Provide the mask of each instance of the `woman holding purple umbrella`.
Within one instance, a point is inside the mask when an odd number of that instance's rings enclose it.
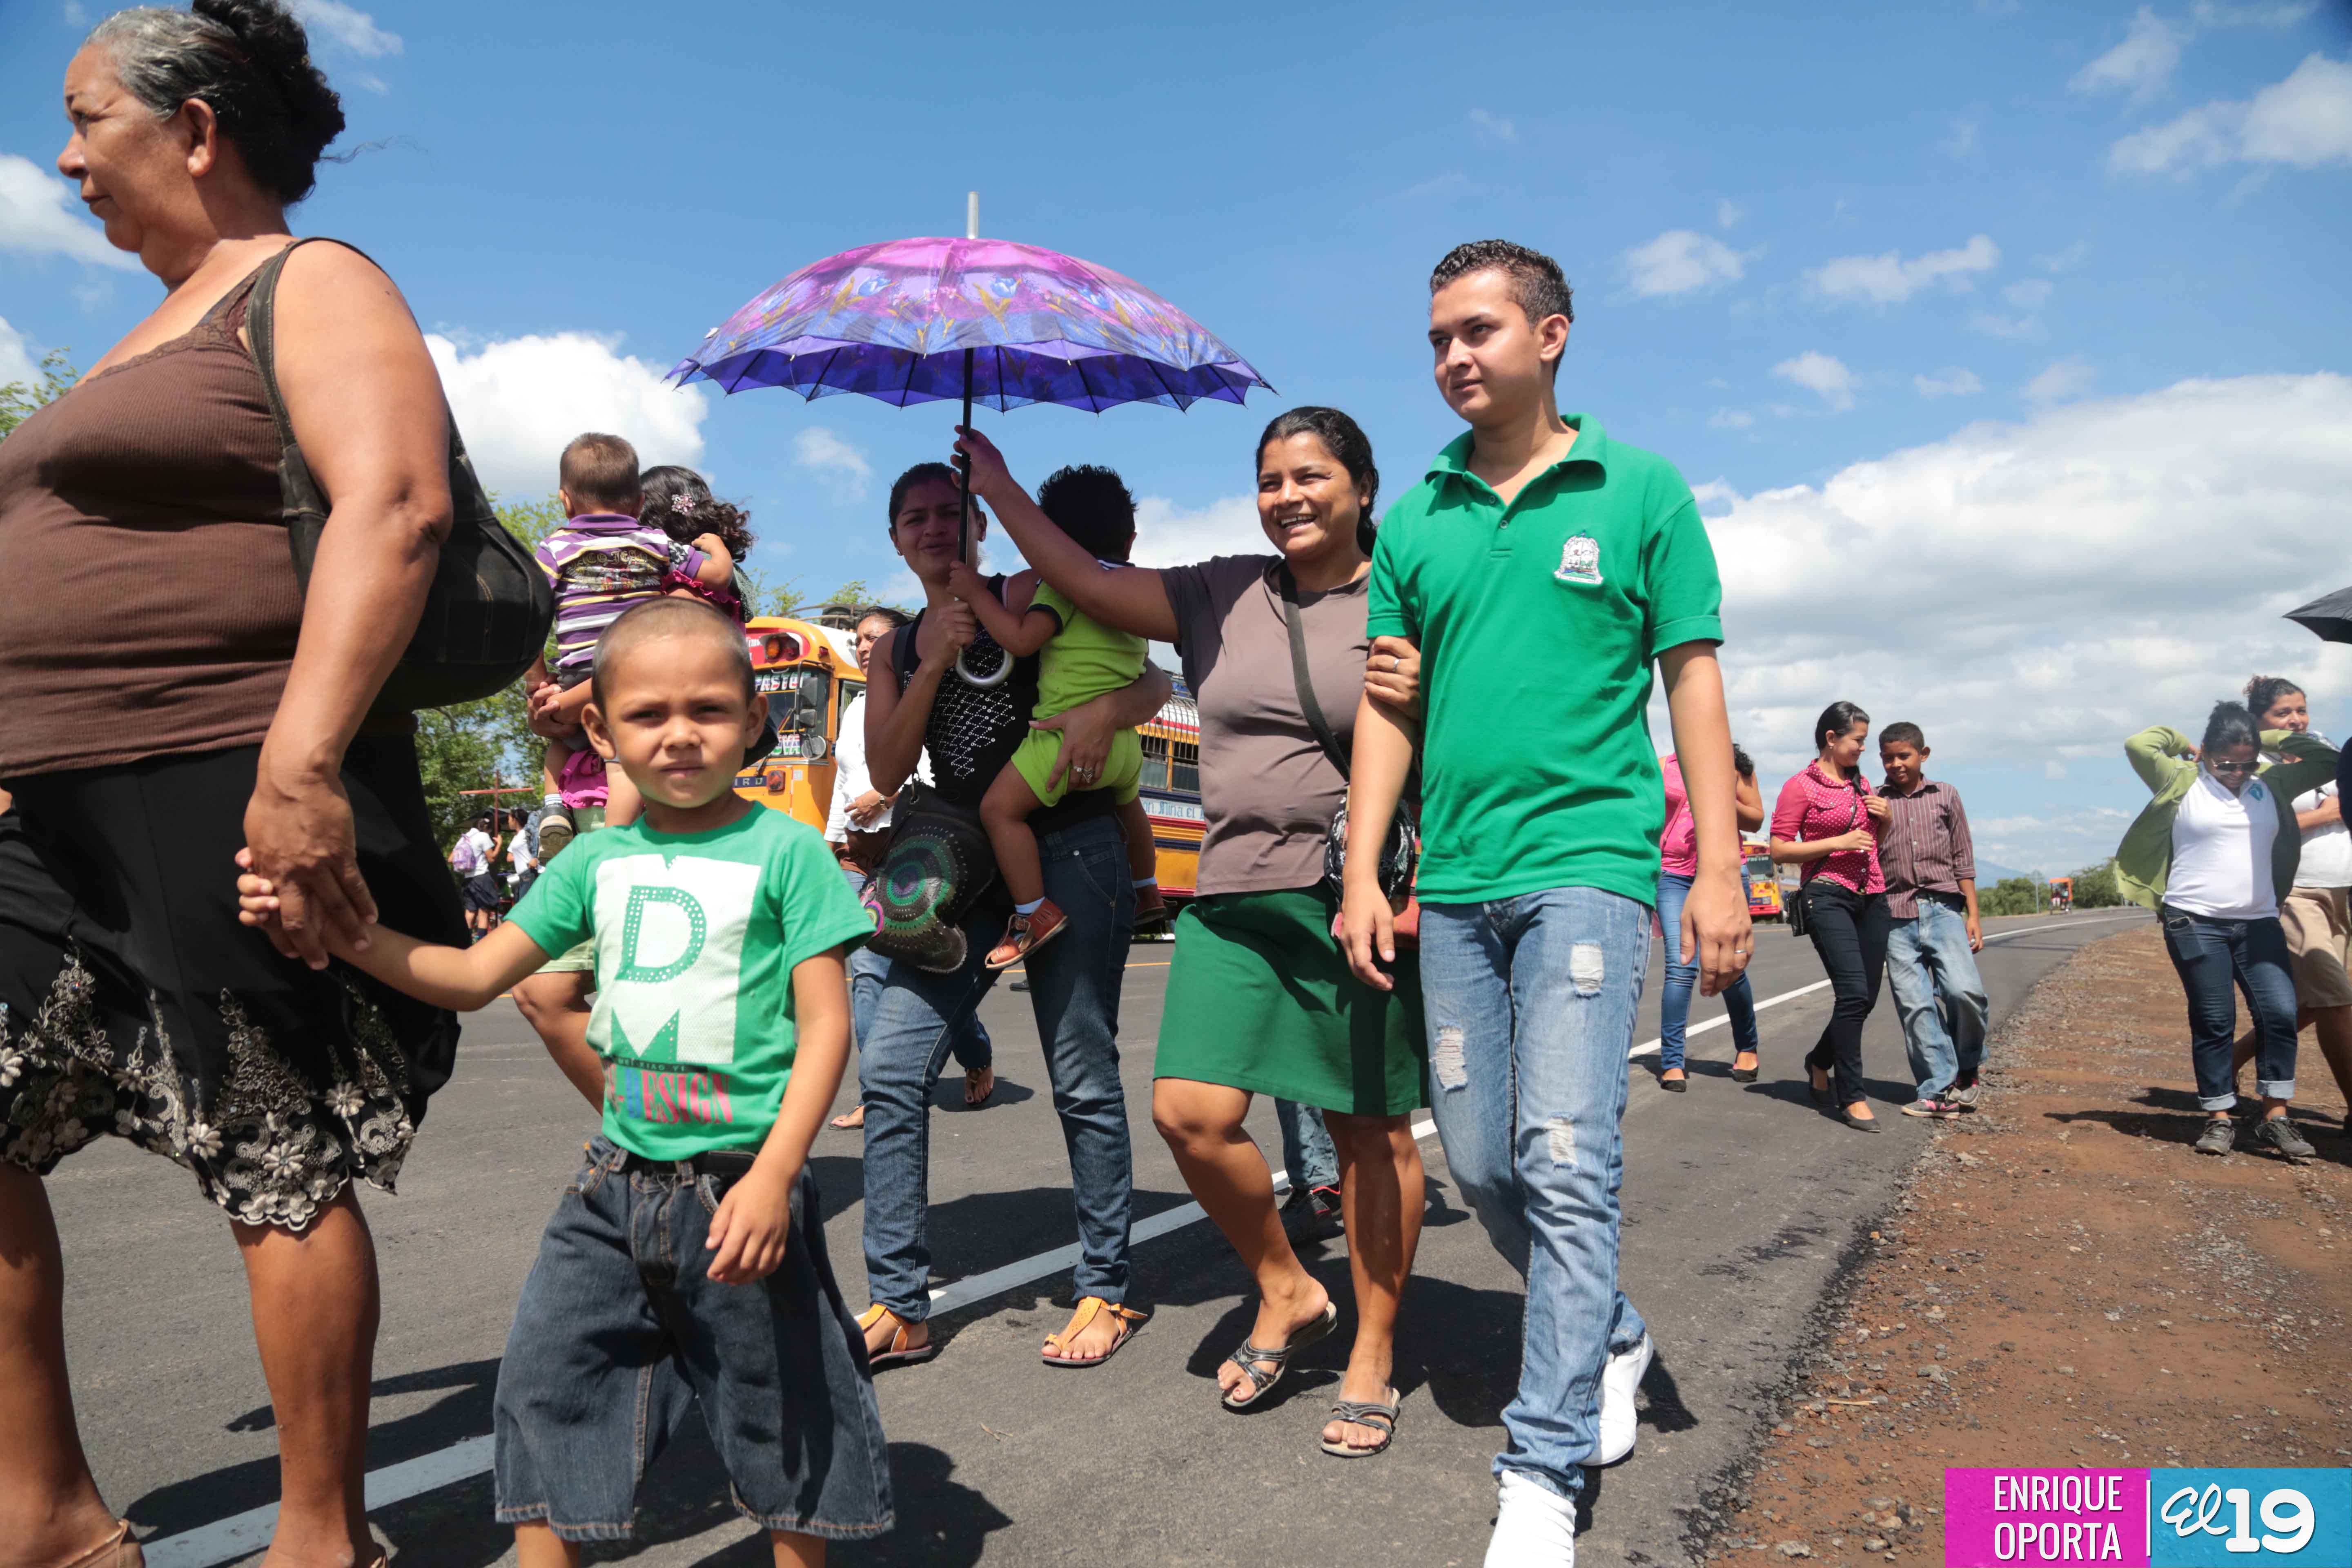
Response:
[[[1041,576],[1103,626],[1175,644],[1200,709],[1202,801],[1206,818],[1196,898],[1181,915],[1155,1068],[1154,1119],[1193,1193],[1254,1274],[1260,1300],[1251,1331],[1217,1372],[1223,1406],[1237,1413],[1266,1403],[1297,1352],[1334,1331],[1339,1309],[1296,1255],[1283,1229],[1267,1163],[1243,1123],[1255,1094],[1319,1107],[1337,1149],[1359,1326],[1337,1400],[1318,1438],[1322,1452],[1348,1459],[1382,1453],[1394,1435],[1401,1397],[1391,1383],[1398,1302],[1415,1252],[1423,1205],[1423,1172],[1409,1114],[1426,1100],[1417,966],[1402,954],[1393,993],[1380,993],[1354,979],[1331,932],[1337,902],[1323,879],[1327,831],[1345,795],[1348,736],[1368,680],[1408,703],[1417,697],[1418,656],[1405,644],[1371,650],[1365,622],[1377,473],[1370,442],[1351,418],[1334,408],[1300,407],[1275,418],[1259,438],[1255,464],[1260,521],[1273,551],[1153,571],[1099,563],[1038,510],[986,437],[964,434],[973,482]]]

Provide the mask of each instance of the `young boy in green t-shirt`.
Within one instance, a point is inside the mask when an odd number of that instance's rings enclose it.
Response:
[[[515,1525],[520,1568],[578,1563],[578,1542],[609,1539],[633,1517],[637,1474],[698,1400],[740,1510],[768,1529],[779,1564],[822,1563],[827,1538],[865,1538],[890,1527],[887,1452],[859,1335],[829,1268],[807,1154],[847,1060],[850,1014],[844,958],[873,928],[815,831],[736,795],[732,781],[765,722],[741,629],[706,604],[666,597],[629,609],[598,638],[586,730],[598,752],[625,770],[645,799],[641,820],[585,837],[549,865],[505,923],[464,951],[381,930],[337,956],[407,994],[457,1011],[478,1010],[556,954],[593,937],[597,986],[588,1040],[603,1061],[602,1132],[551,1220],[524,1289],[500,1370],[495,1406],[497,1517]],[[243,921],[266,929],[278,919],[272,885],[249,874],[238,879]]]
[[[1058,803],[1069,788],[1115,790],[1135,893],[1138,928],[1165,917],[1165,906],[1157,888],[1155,837],[1140,797],[1141,748],[1134,730],[1118,731],[1106,762],[1098,771],[1061,768],[1062,733],[1039,728],[1031,731],[982,798],[981,812],[1001,874],[1016,907],[1003,939],[985,958],[989,969],[1005,969],[1060,932],[1066,916],[1044,895],[1044,876],[1030,814]],[[950,574],[950,591],[969,603],[990,637],[1012,657],[1040,656],[1034,720],[1050,719],[1108,692],[1123,689],[1143,673],[1146,639],[1100,625],[1029,570],[1005,579],[1002,599],[971,563],[960,562]],[[1035,504],[1045,516],[1099,561],[1128,561],[1135,538],[1135,502],[1116,471],[1087,464],[1057,469],[1040,486]]]

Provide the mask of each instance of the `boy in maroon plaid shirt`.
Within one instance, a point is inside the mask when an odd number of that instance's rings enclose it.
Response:
[[[1988,998],[1973,956],[1982,946],[1970,832],[1961,798],[1949,784],[1927,780],[1923,770],[1930,752],[1918,725],[1902,721],[1887,726],[1879,737],[1885,782],[1878,792],[1891,810],[1878,846],[1890,920],[1886,968],[1917,1088],[1917,1099],[1903,1108],[1907,1116],[1952,1119],[1974,1105],[1989,1016]]]

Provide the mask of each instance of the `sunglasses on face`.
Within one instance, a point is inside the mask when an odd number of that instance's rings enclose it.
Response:
[[[2228,773],[2244,775],[2255,773],[2260,765],[2257,762],[2212,761],[2208,763],[2210,770],[2216,773]]]

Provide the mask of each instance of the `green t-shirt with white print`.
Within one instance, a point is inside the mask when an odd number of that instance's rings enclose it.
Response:
[[[604,1134],[618,1146],[655,1161],[678,1161],[714,1150],[757,1150],[772,1126],[795,1058],[797,1042],[792,972],[800,963],[838,945],[860,943],[873,933],[871,919],[848,889],[834,856],[817,833],[781,812],[758,807],[730,825],[694,835],[663,835],[639,823],[581,837],[543,872],[509,917],[542,951],[555,954],[593,937],[597,984],[588,1038],[605,1063]]]

